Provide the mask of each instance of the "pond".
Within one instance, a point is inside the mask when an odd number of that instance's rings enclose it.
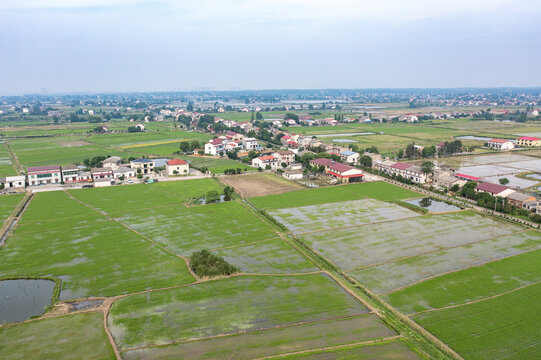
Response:
[[[44,310],[50,305],[56,282],[48,280],[33,280],[19,279],[17,280],[6,280],[0,281],[0,323],[18,322],[23,321],[31,317],[43,314]]]
[[[524,175],[528,178],[536,179],[537,180],[541,180],[541,174],[537,174],[537,173],[535,174],[530,174]]]
[[[213,202],[216,203],[223,203],[225,200],[225,195],[221,194],[219,200]],[[200,205],[206,205],[207,203],[206,198],[199,198],[198,200]]]
[[[447,204],[447,203],[429,198],[418,198],[420,199],[405,200],[405,202],[419,207],[424,208],[431,212],[443,212],[460,210],[460,208],[454,205]]]

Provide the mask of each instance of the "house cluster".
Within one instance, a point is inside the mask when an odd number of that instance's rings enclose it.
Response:
[[[248,151],[262,149],[258,143],[257,139],[243,136],[245,135],[229,131],[225,134],[212,139],[204,145],[204,153],[208,155],[217,156],[223,155],[228,151]]]
[[[537,198],[533,196],[516,191],[508,187],[502,185],[485,182],[480,182],[475,188],[475,192],[484,192],[489,194],[495,197],[505,198],[512,206],[519,208],[525,209],[532,212],[541,212],[541,208]]]
[[[137,178],[137,174],[146,175],[152,173],[155,167],[155,160],[151,159],[137,159],[133,160],[128,164],[123,164],[120,157],[116,156],[112,156],[104,160],[101,168],[91,168],[89,172],[85,166],[66,165],[62,166],[56,165],[29,167],[27,169],[26,175],[13,176],[0,178],[0,184],[4,184],[4,189],[24,189],[27,185],[33,187],[45,185],[84,183],[93,183],[95,187],[107,186],[111,185],[111,181]],[[179,159],[174,159],[166,162],[165,166],[165,170],[168,176],[181,175],[185,175],[189,174],[189,165],[186,161]]]
[[[362,182],[364,175],[362,171],[356,168],[330,159],[324,158],[310,160],[310,164],[313,166],[320,166],[324,168],[325,173],[344,183],[358,182]]]

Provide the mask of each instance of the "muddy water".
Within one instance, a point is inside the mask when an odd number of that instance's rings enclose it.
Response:
[[[443,212],[460,210],[460,208],[456,206],[448,204],[444,202],[428,198],[420,199],[406,200],[405,202],[410,204],[424,208],[431,212]]]
[[[23,321],[33,316],[41,315],[45,309],[50,304],[55,286],[55,282],[47,280],[28,280],[21,279],[17,280],[6,280],[0,281],[0,323],[5,323]]]

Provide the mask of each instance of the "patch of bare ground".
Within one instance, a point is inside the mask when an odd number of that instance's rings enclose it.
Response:
[[[66,147],[70,147],[83,146],[90,145],[92,144],[86,141],[81,140],[79,141],[74,141],[66,142],[62,142],[61,145]]]
[[[289,181],[272,173],[257,173],[255,174],[249,174],[225,176],[219,178],[224,182],[224,183],[235,188],[235,191],[245,198],[252,197],[269,195],[282,193],[301,189],[305,188],[302,185]]]

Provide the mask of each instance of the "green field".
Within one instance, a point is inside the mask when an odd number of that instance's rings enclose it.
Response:
[[[449,309],[426,313],[413,317],[416,321],[452,347],[466,359],[538,359],[541,355],[540,333],[539,324],[541,320],[541,304],[539,300],[541,293],[541,284],[537,284],[490,299]]]
[[[179,156],[177,157],[185,160],[189,162],[192,167],[199,169],[203,167],[207,167],[210,172],[214,174],[223,174],[225,169],[235,169],[239,168],[243,171],[256,171],[255,168],[247,164],[242,163],[238,161],[225,158],[216,158],[204,156]]]
[[[171,140],[197,140],[205,142],[212,137],[208,134],[204,134],[196,132],[178,131],[146,131],[148,132],[134,133],[99,134],[90,136],[87,140],[90,142],[98,144],[118,147],[134,145],[143,145],[141,144]]]
[[[368,197],[383,201],[394,201],[411,198],[418,198],[420,194],[383,182],[370,182],[368,183],[362,183],[329,187],[324,187],[312,189],[295,191],[274,195],[252,198],[249,200],[256,208],[267,210],[289,208],[345,201],[365,198]]]
[[[250,332],[223,337],[171,345],[167,345],[125,352],[122,357],[130,360],[143,359],[186,358],[232,360],[243,360],[320,348],[390,337],[395,335],[390,329],[386,328],[375,315],[361,315],[342,319],[321,321],[260,331]],[[403,353],[402,357],[396,359],[416,359],[415,354],[402,344],[393,346],[385,346],[384,352],[376,352],[370,354],[401,356],[398,354]]]
[[[204,196],[208,191],[213,190],[222,191],[222,186],[217,182],[212,179],[199,179],[197,180],[188,180],[169,182],[161,182],[153,184],[147,184],[101,188],[74,190],[68,191],[74,197],[92,206],[98,210],[119,216],[126,212],[137,211],[169,205],[181,205],[182,203],[195,197],[198,198]]]
[[[100,360],[115,359],[115,355],[103,328],[103,315],[99,313],[84,313],[41,320],[10,326],[0,327],[0,348],[2,352],[2,358],[9,359],[39,360],[44,359],[71,359],[75,360],[84,359]]]
[[[149,344],[165,344],[177,341],[207,337],[275,327],[275,326],[364,314],[367,310],[324,274],[297,276],[244,276],[209,282],[182,288],[126,297],[115,302],[110,312],[108,322],[116,342],[122,350]]]
[[[15,194],[13,195],[4,195],[0,196],[0,228],[2,222],[6,220],[11,214],[15,208],[21,201],[24,196],[23,194]]]
[[[538,250],[506,258],[498,261],[490,262],[486,264],[439,276],[390,294],[385,297],[393,306],[406,313],[411,313],[461,304],[486,298],[536,282],[541,281],[541,251]]]
[[[183,260],[162,250],[132,231],[71,199],[63,192],[38,193],[31,202],[15,232],[0,251],[0,278],[29,276],[36,277],[57,277],[63,280],[60,298],[65,299],[95,296],[109,296],[188,283],[193,281]]]
[[[17,175],[17,173],[13,165],[9,154],[8,149],[6,144],[0,142],[0,177],[11,176]]]

